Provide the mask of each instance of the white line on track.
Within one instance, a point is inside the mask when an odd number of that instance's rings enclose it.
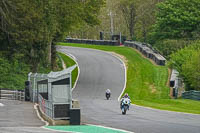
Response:
[[[36,111],[36,113],[38,117],[41,121],[45,123],[45,126],[48,126],[50,124],[48,122],[43,119],[40,115],[38,110],[37,107],[38,104],[34,104],[34,108]],[[43,127],[42,125],[41,127]]]
[[[0,103],[0,106],[4,106],[4,104]]]
[[[107,52],[109,54],[113,56],[119,60],[122,64],[122,65],[124,68],[124,73],[125,71],[124,76],[125,79],[124,86],[120,95],[118,98],[118,101],[120,101],[120,99],[124,92],[126,88],[127,78],[127,69],[125,64],[123,60],[119,57],[111,53]]]
[[[79,79],[80,72],[80,68],[76,58],[75,56],[71,54],[66,52],[67,51],[57,50],[60,52],[64,54],[73,60],[74,60],[78,68],[78,73],[77,78],[72,89],[72,92],[76,86]]]

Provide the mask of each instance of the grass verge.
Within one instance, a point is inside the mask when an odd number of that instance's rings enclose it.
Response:
[[[159,109],[174,111],[200,114],[200,102],[191,100],[177,99],[178,100],[172,99],[170,99],[169,94],[170,89],[169,88],[166,84],[167,84],[168,76],[168,68],[165,66],[159,66],[152,64],[149,60],[144,58],[134,50],[132,48],[126,47],[107,46],[93,45],[80,44],[64,43],[59,43],[59,45],[68,46],[97,49],[107,51],[114,52],[118,54],[123,55],[128,60],[127,79],[126,89],[124,93],[128,93],[133,103],[139,105],[151,107]]]
[[[62,53],[58,52],[59,55],[63,60],[67,68],[72,66],[76,64],[76,62],[72,59],[66,55]],[[78,75],[78,68],[76,67],[72,72],[72,86],[73,88],[76,81],[76,79]]]

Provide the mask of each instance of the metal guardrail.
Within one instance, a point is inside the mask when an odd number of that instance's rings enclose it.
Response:
[[[156,50],[152,48],[150,44],[144,44],[139,42],[131,41],[125,41],[124,45],[130,47],[132,47],[136,49],[146,57],[154,61],[157,65],[161,65],[165,66],[166,62],[166,59],[161,55]]]
[[[182,98],[187,99],[200,100],[200,91],[190,90],[192,91],[187,91],[182,93]]]
[[[99,45],[106,45],[115,46],[119,46],[120,45],[119,41],[115,40],[99,40],[85,39],[71,38],[67,38],[66,37],[65,42],[72,43],[80,43],[84,44]]]
[[[70,107],[69,104],[63,103],[65,104],[59,103],[60,104],[56,103],[52,103],[51,101],[47,100],[44,98],[39,94],[38,97],[38,102],[41,109],[43,113],[47,115],[49,117],[55,120],[60,119],[69,119],[69,110],[70,112],[69,107]]]
[[[48,117],[53,118],[53,112],[52,103],[49,101],[45,99],[39,94],[38,98],[38,102],[40,107],[44,114],[45,113]]]
[[[25,95],[23,91],[13,90],[0,89],[0,99],[15,100],[17,100],[24,101]]]

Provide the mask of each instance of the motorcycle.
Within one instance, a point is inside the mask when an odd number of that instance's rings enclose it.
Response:
[[[130,103],[130,99],[128,98],[124,98],[123,100],[122,98],[121,105],[122,114],[125,115],[128,109],[129,109]]]
[[[106,99],[109,100],[111,94],[106,92]]]

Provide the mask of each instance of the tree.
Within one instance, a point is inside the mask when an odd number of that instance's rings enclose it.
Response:
[[[191,88],[196,89],[194,90],[199,90],[200,92],[200,50],[198,51],[196,51],[192,53],[191,59],[186,61],[184,65],[183,63],[182,69],[184,73],[183,72],[184,77],[187,77],[187,82],[189,82]]]
[[[196,39],[196,37],[199,37],[200,33],[200,7],[200,1],[198,0],[189,0],[191,1],[185,0],[166,0],[166,1],[159,4],[158,5],[157,18],[155,26],[155,30],[157,38],[162,39],[172,39],[183,38]]]
[[[101,7],[104,3],[104,0],[75,0],[77,1],[71,0],[28,0],[30,1],[22,0],[2,0],[0,3],[0,8],[1,10],[0,15],[1,29],[0,38],[1,46],[3,43],[4,49],[1,48],[0,51],[5,50],[10,53],[8,54],[10,59],[14,58],[16,53],[23,55],[27,62],[31,64],[32,72],[37,72],[40,64],[43,64],[47,67],[51,62],[54,63],[54,58],[51,58],[51,51],[55,51],[55,49],[53,50],[50,48],[56,48],[51,44],[55,45],[56,42],[61,41],[65,38],[68,33],[74,29],[74,27],[80,27],[79,25],[87,24],[90,25],[95,25],[99,23],[97,16]],[[11,10],[13,6],[15,9]]]
[[[174,53],[170,56],[170,60],[168,63],[168,65],[172,68],[176,69],[180,74],[180,75],[183,79],[185,84],[186,84],[188,90],[193,89],[199,90],[199,86],[200,72],[200,66],[199,62],[200,52],[200,42],[199,41],[195,42],[192,42],[194,43],[182,49],[175,53]]]
[[[136,6],[137,1],[135,0],[122,0],[119,5],[121,12],[122,10],[123,16],[124,17],[128,30],[129,28],[130,37],[132,38],[136,37],[134,36],[135,34],[135,26],[137,18],[135,17],[137,17],[136,10],[137,4]]]

